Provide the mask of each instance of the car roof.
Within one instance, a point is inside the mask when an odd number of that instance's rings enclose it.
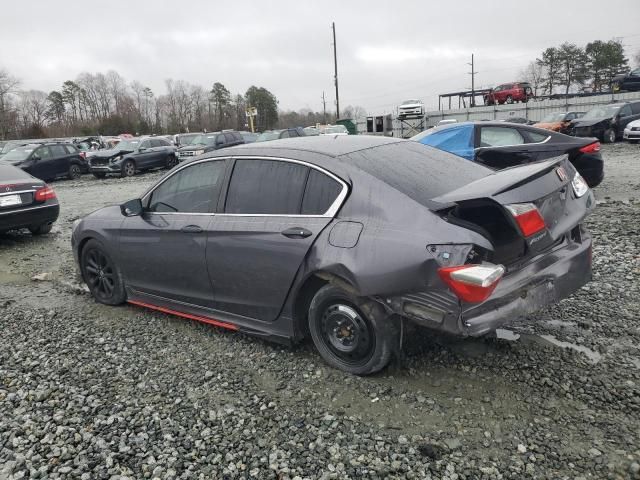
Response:
[[[273,151],[282,151],[286,150],[316,153],[332,157],[336,157],[379,146],[407,141],[402,139],[387,137],[364,135],[347,136],[341,135],[326,135],[322,136],[308,136],[277,140],[262,143],[258,145],[250,144],[241,145],[233,148],[233,152],[242,152],[243,155],[254,154],[250,150]]]

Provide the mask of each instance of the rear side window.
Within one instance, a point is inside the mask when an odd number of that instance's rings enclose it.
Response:
[[[530,139],[531,143],[538,143],[542,142],[549,137],[547,135],[535,132],[528,131],[526,132]]]
[[[64,145],[64,147],[68,154],[77,154],[78,152],[78,150],[72,145]]]
[[[219,195],[223,179],[226,164],[224,160],[196,164],[185,168],[170,177],[153,191],[149,200],[149,210],[153,212],[165,212],[206,213],[214,211]]]
[[[632,111],[630,105],[626,105],[622,107],[620,111],[620,116],[623,117],[629,116],[632,115]]]
[[[634,102],[636,103],[631,103],[630,106],[633,114],[640,114],[640,102]]]
[[[55,158],[63,157],[67,155],[67,152],[62,145],[51,145],[49,148],[51,149],[52,155]]]
[[[225,212],[233,214],[252,214],[256,215],[267,214],[278,215],[299,214],[309,167],[289,162],[266,160],[236,160],[235,165],[228,189]]]
[[[224,136],[227,144],[228,143],[232,143],[236,141],[233,134],[229,133],[225,133]]]
[[[525,143],[524,139],[517,129],[504,127],[481,127],[480,147],[503,146],[519,145]]]
[[[342,189],[342,185],[338,182],[325,174],[311,168],[307,182],[302,205],[301,214],[306,215],[321,215],[327,212],[338,196]]]

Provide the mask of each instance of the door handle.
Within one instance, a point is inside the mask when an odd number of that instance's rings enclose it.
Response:
[[[281,234],[289,238],[295,239],[299,239],[306,238],[314,234],[306,228],[300,227],[292,227],[282,231]]]
[[[181,228],[181,232],[186,233],[201,233],[204,231],[203,230],[200,226],[196,225],[188,225]]]

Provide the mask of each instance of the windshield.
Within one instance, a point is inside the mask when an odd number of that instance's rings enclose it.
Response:
[[[325,134],[344,133],[348,133],[348,132],[347,128],[343,125],[336,125],[334,126],[326,127],[321,130],[321,133]]]
[[[605,105],[607,106],[596,107],[588,111],[581,119],[588,119],[609,118],[614,117],[620,109],[622,107],[619,105]]]
[[[417,104],[421,102],[418,100],[407,100],[401,103],[404,105]]]
[[[563,121],[566,114],[567,113],[559,112],[555,112],[545,116],[541,121],[541,122],[546,123],[558,122]]]
[[[279,139],[280,133],[280,131],[272,131],[268,132],[264,132],[257,137],[256,142],[269,141]]]
[[[133,151],[138,149],[140,142],[139,140],[123,140],[118,144],[117,148],[121,150]]]
[[[19,161],[26,160],[36,147],[30,146],[25,146],[23,147],[19,147],[15,148],[2,157],[2,160],[9,161]]]
[[[180,136],[179,139],[179,144],[183,146],[186,145],[191,145],[195,144],[197,139],[198,139],[203,136],[201,135],[191,135],[187,136]]]
[[[192,142],[188,144],[191,145],[205,145],[209,146],[211,145],[215,145],[217,135],[206,135],[202,134],[204,135],[199,135],[193,138]]]

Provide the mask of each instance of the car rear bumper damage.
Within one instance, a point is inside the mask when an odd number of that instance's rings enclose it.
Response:
[[[16,210],[0,212],[0,231],[4,231],[22,228],[26,228],[30,226],[37,226],[48,223],[52,223],[56,221],[59,215],[59,206],[57,203],[52,205],[40,205],[32,206]]]
[[[489,299],[479,305],[463,304],[448,290],[415,293],[387,299],[386,305],[394,314],[398,314],[421,326],[463,336],[480,336],[491,332],[508,322],[520,319],[530,314],[567,297],[591,280],[591,236],[577,226],[561,243],[549,251],[537,256],[514,272],[507,272]]]

